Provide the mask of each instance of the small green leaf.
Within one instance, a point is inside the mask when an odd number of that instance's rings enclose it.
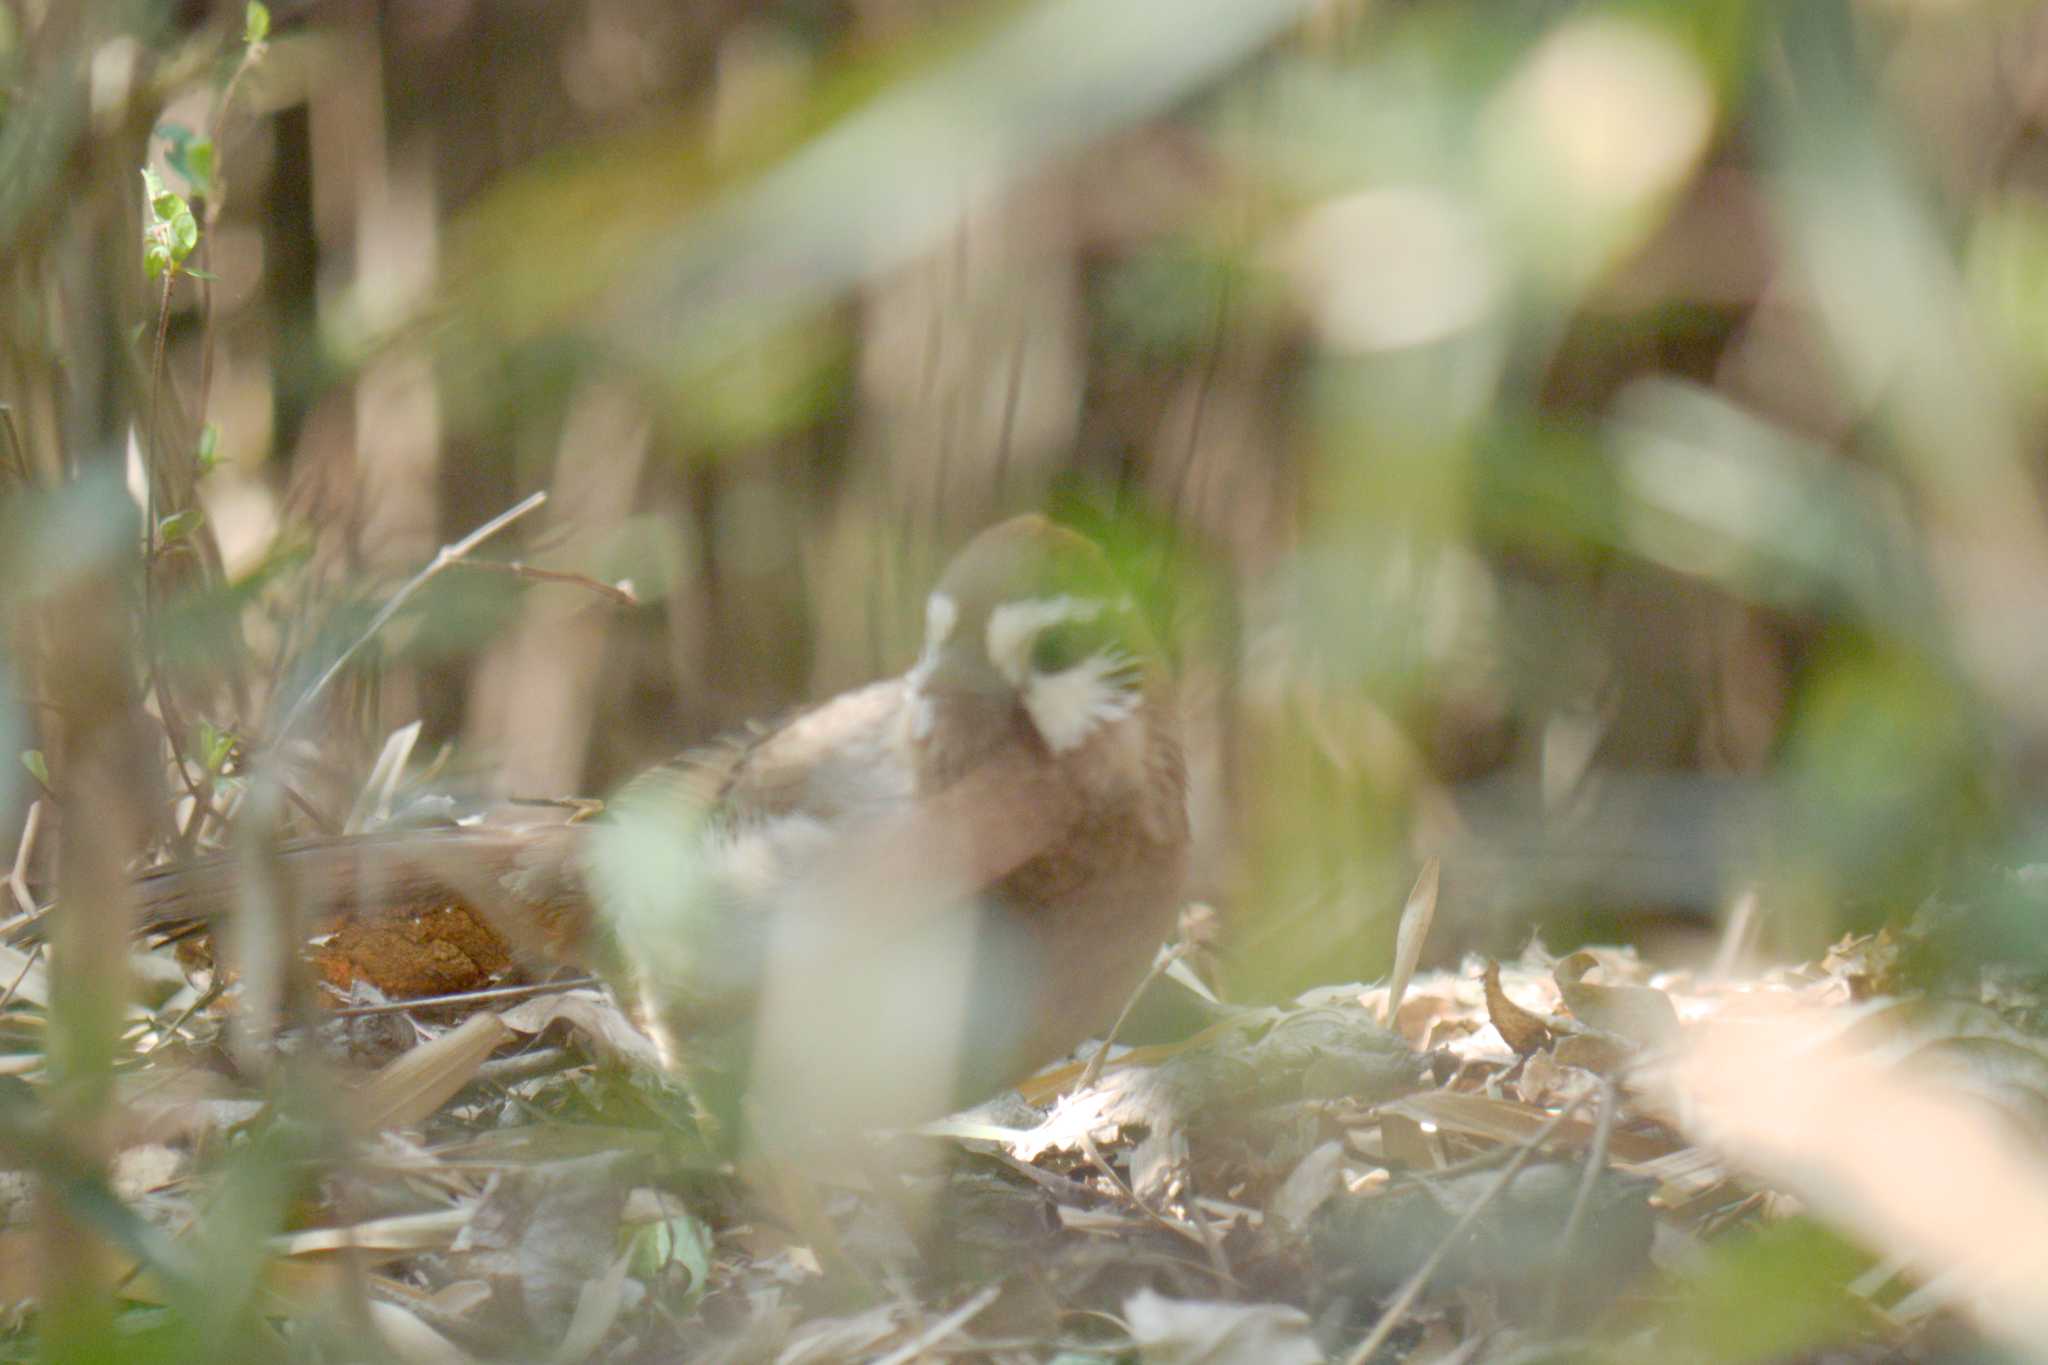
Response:
[[[220,774],[231,757],[236,742],[233,733],[219,729],[202,720],[199,724],[199,732],[202,762],[210,774]]]
[[[186,267],[180,272],[191,278],[211,282],[218,282],[219,276],[215,273],[191,267]]]
[[[246,45],[254,46],[266,40],[270,30],[270,15],[266,5],[257,0],[249,0],[246,11],[244,39]]]
[[[172,248],[175,258],[181,261],[196,247],[199,234],[196,219],[182,199],[176,199],[176,211],[168,215],[172,236]]]
[[[170,544],[191,534],[203,522],[203,511],[197,508],[187,508],[165,517],[158,524],[157,530],[160,543]]]
[[[146,230],[145,267],[151,280],[181,264],[196,246],[199,234],[197,222],[183,198],[165,189],[161,179],[150,167],[144,167],[142,171],[150,203],[151,219]]]
[[[715,1237],[708,1226],[693,1216],[685,1214],[639,1227],[629,1240],[630,1270],[637,1278],[651,1279],[671,1267],[680,1267],[689,1274],[686,1302],[692,1303],[703,1295],[708,1283]]]
[[[220,429],[217,423],[208,422],[204,425],[198,439],[195,451],[195,462],[198,472],[202,476],[209,472],[218,464],[220,457]],[[192,271],[193,275],[201,275],[199,271]]]
[[[21,752],[20,760],[29,773],[45,788],[51,788],[49,773],[43,753],[35,748]]]

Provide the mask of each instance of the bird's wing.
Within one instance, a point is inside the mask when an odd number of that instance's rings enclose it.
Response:
[[[863,819],[899,805],[911,797],[912,783],[907,726],[909,684],[898,677],[839,695],[754,738],[727,771],[718,794],[717,815],[721,823],[736,830],[793,817],[826,823]]]

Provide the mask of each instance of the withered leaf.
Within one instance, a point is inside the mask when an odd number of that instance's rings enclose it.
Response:
[[[1489,958],[1484,968],[1483,983],[1490,1020],[1503,1038],[1519,1056],[1528,1057],[1548,1047],[1552,1040],[1550,1030],[1541,1017],[1519,1006],[1506,996],[1501,984],[1499,963]]]

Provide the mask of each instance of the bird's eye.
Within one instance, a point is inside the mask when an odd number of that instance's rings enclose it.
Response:
[[[1049,625],[1038,633],[1032,644],[1030,662],[1032,670],[1043,675],[1063,672],[1090,656],[1096,643],[1081,621],[1067,621]]]

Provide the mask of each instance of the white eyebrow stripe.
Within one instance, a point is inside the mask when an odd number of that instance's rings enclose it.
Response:
[[[999,605],[990,612],[986,628],[986,643],[989,660],[1014,687],[1023,688],[1029,674],[1028,657],[1031,644],[1036,635],[1048,626],[1069,620],[1087,620],[1101,613],[1101,602],[1064,595],[1051,598],[1031,599]]]

